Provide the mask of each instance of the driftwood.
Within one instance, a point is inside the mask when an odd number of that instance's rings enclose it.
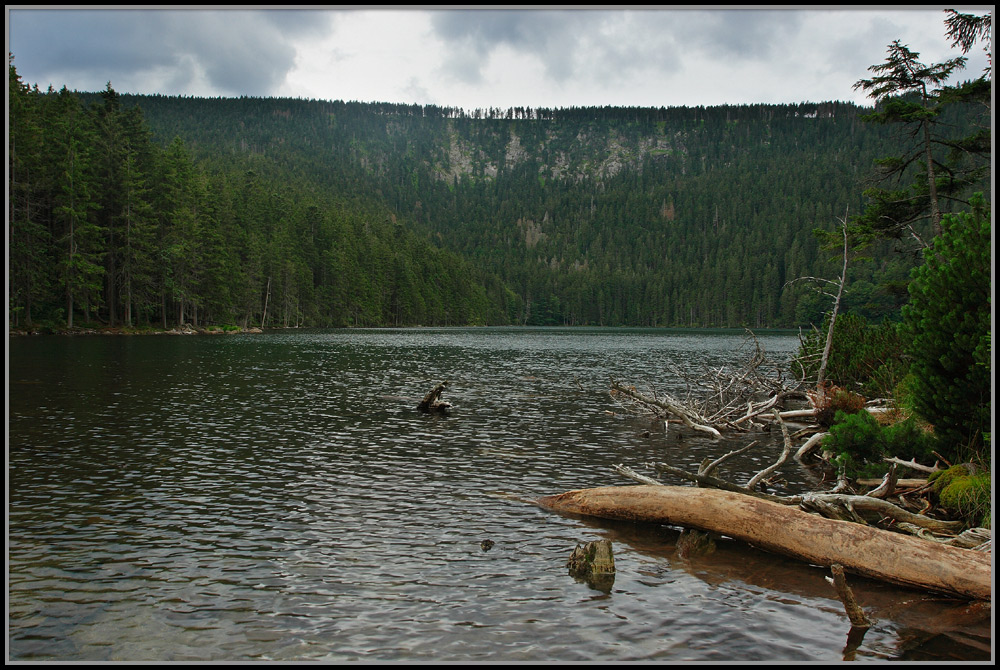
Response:
[[[721,437],[722,431],[736,432],[766,428],[763,423],[777,423],[782,431],[784,446],[780,459],[741,486],[719,479],[713,473],[723,461],[752,447],[752,443],[713,461],[705,460],[695,475],[659,462],[646,466],[697,484],[693,487],[667,486],[622,464],[614,467],[617,472],[641,485],[573,491],[539,500],[542,505],[559,511],[615,519],[671,524],[701,532],[721,534],[810,563],[827,566],[839,564],[855,574],[972,599],[990,599],[992,581],[989,539],[974,551],[970,548],[984,538],[975,532],[956,538],[962,522],[942,521],[925,516],[913,497],[920,494],[919,482],[899,478],[897,465],[924,472],[937,469],[886,457],[892,468],[868,495],[856,495],[841,469],[836,487],[830,492],[781,497],[757,491],[792,455],[802,463],[819,452],[826,433],[812,420],[817,414],[817,403],[807,409],[782,409],[783,400],[799,395],[822,402],[822,395],[804,393],[804,377],[794,385],[760,373],[766,359],[754,337],[755,351],[745,369],[733,373],[720,369],[696,382],[701,397],[691,395],[692,383],[688,380],[688,396],[683,400],[666,393],[642,390],[612,379],[611,396],[625,412],[656,417],[667,423],[682,423],[692,430]],[[806,419],[804,428],[791,436],[785,421]],[[792,439],[809,438],[796,450]]]
[[[887,462],[892,463],[916,470],[920,472],[925,472],[930,474],[940,469],[935,466],[928,466],[917,463],[914,460],[906,461],[893,457],[883,459]]]
[[[715,488],[775,502],[779,504],[795,505],[799,504],[800,499],[796,497],[779,497],[755,491],[748,490],[744,487],[707,475],[699,474],[695,475],[663,463],[654,463],[650,465],[658,471],[664,472],[696,483],[701,486]],[[619,465],[613,469],[628,476],[623,467]]]
[[[834,563],[831,567],[832,578],[831,578],[839,597],[844,605],[847,615],[853,627],[867,629],[873,624],[858,604],[848,584],[847,584],[843,566]]]
[[[427,393],[418,405],[418,409],[423,412],[444,411],[451,407],[451,404],[440,400],[440,397],[445,389],[448,382],[446,381],[440,383]]]
[[[809,456],[812,456],[820,447],[822,440],[830,433],[824,432],[820,432],[812,435],[800,446],[795,455],[795,458],[800,461]]]
[[[555,511],[603,518],[677,525],[725,535],[763,549],[822,566],[841,564],[848,571],[867,577],[969,599],[991,599],[992,585],[991,556],[985,553],[926,541],[915,537],[854,523],[824,518],[792,507],[740,493],[695,487],[651,486],[644,485],[577,490],[539,499],[538,504]]]
[[[747,489],[753,491],[759,483],[772,475],[788,458],[791,452],[792,443],[786,426],[782,419],[779,411],[775,409],[774,414],[776,419],[780,425],[783,436],[783,443],[784,447],[782,453],[777,461],[767,468],[759,472],[750,479],[746,486]]]
[[[713,476],[714,471],[727,460],[745,452],[757,445],[757,440],[712,461],[705,459],[696,474],[691,474],[663,463],[648,464],[655,469],[694,482],[698,485],[741,493],[784,504],[794,505],[800,502],[800,497],[780,497],[758,492],[756,488],[760,482],[765,481],[788,459],[792,446],[789,434],[779,412],[774,410],[775,417],[781,426],[784,442],[784,449],[776,462],[753,476],[744,487],[739,486]],[[612,466],[615,471],[626,477],[647,485],[662,485],[659,481],[640,474],[622,464]]]
[[[674,372],[686,384],[688,391],[686,397],[682,399],[667,393],[651,390],[641,391],[634,386],[611,379],[610,395],[625,413],[653,416],[682,423],[690,429],[719,437],[722,430],[742,432],[764,428],[760,421],[770,421],[768,416],[788,398],[805,397],[801,382],[789,383],[782,378],[781,368],[768,361],[763,350],[753,334],[748,331],[748,355],[741,367],[730,369],[725,367],[709,370],[696,380],[680,372]],[[784,418],[814,416],[815,410],[788,410],[782,413]]]
[[[901,478],[896,480],[895,485],[897,491],[903,489],[917,489],[928,485],[928,480],[924,478]],[[859,486],[874,486],[881,487],[885,479],[880,480],[863,478],[855,480]],[[875,490],[865,495],[873,496]]]
[[[701,416],[694,410],[684,406],[681,402],[666,394],[660,396],[643,394],[633,387],[622,385],[612,379],[612,396],[620,400],[624,398],[658,416],[672,415],[682,422],[691,429],[709,434],[715,437],[721,437],[719,430],[708,424],[709,419]]]
[[[868,496],[834,494],[810,493],[802,496],[802,507],[808,510],[817,512],[830,518],[865,522],[859,513],[869,512],[901,522],[906,523],[935,532],[955,533],[965,525],[960,521],[942,521],[907,511],[885,500]]]

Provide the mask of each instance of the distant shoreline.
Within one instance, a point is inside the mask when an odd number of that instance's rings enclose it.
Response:
[[[262,329],[258,327],[251,327],[247,328],[214,326],[204,327],[196,327],[187,324],[167,329],[112,327],[57,329],[29,329],[21,328],[9,330],[9,336],[60,335],[72,336],[83,335],[138,336],[151,335],[217,335],[250,334],[263,333]]]
[[[41,327],[31,328],[11,328],[8,332],[9,337],[54,335],[65,336],[99,335],[116,336],[179,335],[212,335],[261,334],[267,331],[294,331],[303,329],[294,327],[254,327],[220,326],[196,327],[189,324],[166,329],[158,328],[113,327],[105,326],[96,327],[60,328]],[[608,330],[626,330],[692,332],[698,333],[717,332],[749,332],[755,334],[793,334],[801,332],[801,328],[775,327],[765,327],[754,329],[746,327],[696,326],[598,326],[588,325],[566,326],[529,326],[508,324],[499,326],[425,326],[421,325],[403,326],[364,326],[308,327],[304,329],[343,330],[371,329],[380,330],[487,329],[561,330],[585,330],[589,329]]]

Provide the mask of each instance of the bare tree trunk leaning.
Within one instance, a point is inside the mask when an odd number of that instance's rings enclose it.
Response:
[[[834,297],[834,301],[830,316],[827,336],[817,376],[817,391],[823,393],[826,369],[829,359],[832,346],[834,327],[838,314],[839,308],[847,278],[848,254],[849,249],[847,227],[848,215],[845,211],[845,216],[841,221],[843,241],[843,259],[841,275],[837,284],[837,291]]]

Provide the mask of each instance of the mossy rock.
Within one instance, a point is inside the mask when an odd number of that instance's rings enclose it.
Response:
[[[933,473],[929,479],[933,484],[942,507],[959,515],[971,526],[989,527],[991,520],[991,473],[970,463],[953,466],[946,470]]]

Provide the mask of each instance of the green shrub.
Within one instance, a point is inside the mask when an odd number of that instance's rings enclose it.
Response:
[[[878,325],[870,325],[864,317],[853,313],[845,313],[838,316],[834,328],[833,340],[825,377],[836,385],[874,397],[889,397],[893,389],[906,373],[908,367],[902,356],[904,346],[898,324],[886,321]],[[815,377],[826,338],[828,319],[821,330],[816,330],[804,338],[798,354],[798,359],[804,361],[805,375]]]
[[[926,460],[933,457],[933,452],[937,447],[937,442],[934,436],[922,428],[914,418],[910,417],[904,420],[884,427],[883,432],[885,439],[885,456],[894,456],[907,460],[914,459],[918,461]]]
[[[885,464],[881,461],[887,449],[882,427],[868,412],[847,413],[843,411],[838,411],[828,436],[823,440],[823,447],[836,454],[835,461],[844,467],[848,476],[877,476],[885,471]]]
[[[953,461],[966,458],[971,460],[989,453],[985,446],[984,434],[991,421],[991,377],[990,354],[991,306],[991,230],[989,208],[980,195],[973,199],[973,212],[946,215],[942,221],[943,232],[935,239],[933,248],[925,251],[925,264],[915,270],[910,287],[911,302],[903,309],[905,332],[910,340],[906,351],[912,359],[911,370],[913,374],[912,396],[915,410],[932,425],[942,445],[942,454]]]
[[[888,464],[883,460],[887,457],[922,460],[930,456],[936,445],[934,437],[923,430],[913,418],[887,426],[882,426],[872,415],[865,411],[853,413],[838,411],[828,437],[823,442],[824,448],[836,454],[835,461],[843,466],[849,477],[881,476],[888,470]]]

